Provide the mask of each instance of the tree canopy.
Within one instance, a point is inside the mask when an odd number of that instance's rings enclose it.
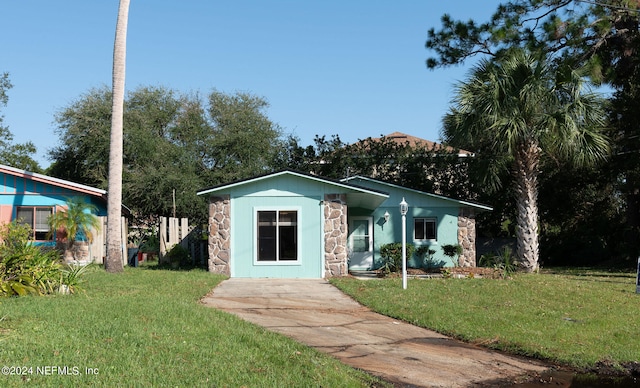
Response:
[[[453,108],[444,120],[444,135],[448,143],[461,147],[471,147],[481,154],[487,152],[494,160],[494,170],[508,167],[513,175],[517,209],[517,238],[518,256],[527,271],[536,271],[539,265],[538,230],[538,178],[540,161],[543,153],[562,159],[573,161],[577,165],[588,165],[605,158],[609,150],[608,140],[603,134],[605,121],[603,105],[598,96],[582,88],[585,82],[579,72],[564,68],[554,69],[545,55],[536,55],[515,47],[496,61],[483,60],[474,67],[469,79],[456,87]],[[499,177],[499,171],[493,171],[492,177]]]
[[[456,20],[448,14],[442,16],[440,28],[431,28],[428,33],[426,44],[432,55],[427,60],[427,68],[432,69],[459,64],[473,57],[499,59],[510,49],[518,47],[548,55],[554,68],[585,69],[585,73],[594,83],[606,85],[611,92],[609,100],[605,107],[609,121],[607,134],[611,140],[611,154],[608,160],[596,167],[600,172],[570,167],[557,160],[542,160],[542,168],[546,170],[544,185],[554,185],[549,178],[560,176],[558,168],[564,168],[597,178],[597,184],[603,191],[585,190],[595,195],[580,205],[572,201],[577,207],[571,215],[565,209],[548,209],[546,216],[550,218],[552,213],[563,213],[567,217],[577,217],[585,222],[580,226],[586,230],[594,230],[585,218],[580,218],[587,208],[606,218],[617,236],[597,234],[590,237],[601,247],[625,245],[625,258],[635,260],[640,253],[640,136],[638,124],[640,118],[637,107],[640,103],[640,12],[640,5],[637,1],[613,0],[605,2],[570,0],[510,0],[500,4],[490,19],[485,21],[467,20]],[[608,210],[593,208],[594,204],[602,202],[604,193],[610,193]],[[591,187],[593,182],[585,180],[572,180],[586,187]],[[627,225],[621,230],[616,227],[621,221]],[[543,206],[556,202],[552,196]],[[484,159],[484,164],[490,167],[492,161]],[[561,229],[556,225],[546,231]],[[553,244],[553,239],[546,238],[546,243]],[[575,192],[580,187],[572,187]],[[625,241],[621,244],[621,235]]]
[[[37,149],[33,143],[29,141],[25,143],[14,143],[14,138],[9,128],[3,125],[4,116],[0,113],[0,163],[14,167],[34,172],[42,172],[39,164],[31,157],[36,153]],[[0,75],[0,107],[8,105],[8,90],[13,86],[10,81],[8,72]]]
[[[125,99],[124,128],[123,203],[139,214],[150,215],[188,217],[198,222],[206,218],[206,205],[203,199],[195,195],[197,190],[217,184],[256,175],[271,169],[284,145],[280,128],[269,120],[264,111],[269,106],[265,99],[246,93],[226,94],[213,90],[205,100],[195,93],[183,94],[164,87],[140,87],[128,93]],[[53,162],[48,173],[54,176],[106,189],[111,99],[111,91],[106,88],[97,88],[89,91],[56,114],[57,132],[61,143],[49,152]]]

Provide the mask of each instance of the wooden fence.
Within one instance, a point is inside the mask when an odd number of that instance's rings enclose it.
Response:
[[[104,260],[106,257],[107,216],[99,217],[101,227],[99,231],[93,230],[94,241],[89,246],[89,261],[99,264],[104,264]],[[128,224],[126,218],[122,216],[121,221],[121,226],[122,234],[121,238],[123,243],[122,245],[123,255],[122,253],[123,260],[123,264],[127,265],[127,248]]]
[[[179,244],[183,246],[189,253],[191,260],[191,264],[198,266],[204,266],[208,260],[207,245],[207,240],[202,238],[203,233],[202,229],[189,224],[187,218],[183,218],[161,217],[158,225],[159,257],[160,262],[163,262],[167,254],[174,245]],[[94,238],[93,242],[89,245],[88,260],[98,264],[103,264],[106,257],[107,217],[100,217],[101,228],[99,232],[93,231]],[[128,224],[126,218],[122,217],[123,264],[127,265],[136,259],[132,256],[137,254],[137,247],[127,247],[129,231]]]
[[[200,228],[190,225],[187,218],[160,217],[159,234],[160,249],[159,253],[160,261],[162,263],[166,255],[174,245],[179,244],[188,251],[193,265],[203,266],[207,261],[208,257],[207,248],[207,240],[202,238],[203,232]]]

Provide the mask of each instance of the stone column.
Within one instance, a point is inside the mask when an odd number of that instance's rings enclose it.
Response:
[[[209,219],[208,223],[209,227],[208,244],[208,268],[210,272],[222,274],[230,276],[230,261],[231,253],[230,244],[231,230],[230,207],[230,198],[228,194],[221,196],[211,196],[209,202]]]
[[[347,235],[348,231],[347,218],[347,209],[346,194],[325,194],[324,201],[324,240],[325,246],[324,259],[325,277],[345,276],[348,274]]]
[[[464,208],[460,208],[458,218],[458,244],[464,249],[459,259],[459,264],[464,267],[476,267],[476,240],[475,217],[475,213],[473,209]]]

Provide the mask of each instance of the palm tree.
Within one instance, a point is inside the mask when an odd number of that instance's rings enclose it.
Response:
[[[67,262],[74,259],[73,253],[73,249],[75,242],[85,238],[91,243],[93,240],[93,230],[99,230],[101,226],[99,219],[92,213],[98,210],[95,206],[87,202],[81,197],[75,197],[67,200],[67,209],[58,211],[54,213],[49,217],[48,222],[51,232],[58,231],[58,238],[65,241],[64,257]]]
[[[128,20],[129,0],[120,0],[116,29],[113,60],[112,89],[112,117],[110,139],[108,190],[107,246],[107,255],[104,268],[109,272],[123,272],[123,253],[121,220],[122,192],[123,148],[123,113],[125,81],[126,39]]]
[[[605,117],[603,102],[597,94],[590,91],[581,71],[563,67],[556,67],[546,56],[537,56],[523,49],[517,48],[509,51],[502,57],[493,61],[483,60],[473,68],[469,79],[456,85],[452,109],[444,118],[444,138],[451,145],[466,149],[479,149],[478,157],[482,157],[483,150],[493,157],[493,165],[488,168],[486,178],[497,178],[501,170],[510,169],[514,180],[517,210],[517,257],[526,271],[531,272],[538,270],[539,249],[538,240],[538,185],[539,165],[542,155],[547,155],[572,161],[579,165],[586,165],[605,158],[609,151],[608,141],[603,132]],[[500,182],[494,180],[498,187]]]

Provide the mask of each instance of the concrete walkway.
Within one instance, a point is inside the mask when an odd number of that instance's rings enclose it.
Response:
[[[245,320],[285,335],[335,357],[353,367],[362,369],[400,386],[435,387],[505,386],[497,382],[515,381],[525,375],[534,375],[550,368],[544,364],[514,357],[457,341],[432,331],[420,328],[373,312],[359,304],[323,279],[245,279],[233,278],[224,281],[202,300],[204,304],[232,313]]]

